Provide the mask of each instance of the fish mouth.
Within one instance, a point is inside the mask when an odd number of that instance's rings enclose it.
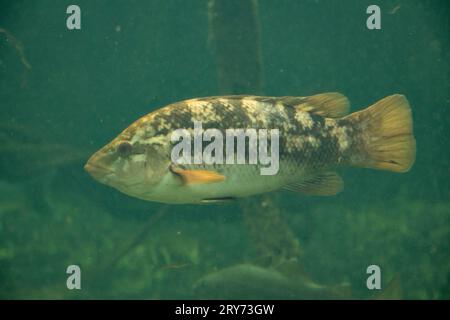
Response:
[[[90,158],[84,166],[84,170],[88,172],[94,179],[101,181],[105,180],[105,178],[109,175],[113,173],[113,171],[106,167],[92,161]]]

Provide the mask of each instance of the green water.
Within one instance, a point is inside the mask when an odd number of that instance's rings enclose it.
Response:
[[[226,297],[229,288],[215,287],[201,295],[193,286],[209,273],[244,263],[273,268],[260,260],[259,242],[249,230],[264,223],[243,218],[243,207],[255,219],[265,219],[269,209],[283,221],[283,228],[266,228],[266,240],[276,248],[285,247],[283,237],[293,236],[299,249],[298,263],[315,282],[329,286],[348,282],[352,292],[347,298],[366,299],[375,294],[366,288],[366,268],[373,263],[381,268],[382,289],[395,277],[400,277],[401,299],[450,299],[449,201],[450,47],[450,5],[445,1],[277,1],[261,0],[258,7],[262,69],[262,94],[274,96],[292,95],[305,96],[326,91],[339,91],[350,99],[353,111],[361,109],[390,94],[399,93],[406,95],[412,108],[417,149],[416,161],[410,172],[403,174],[350,168],[339,171],[345,182],[345,191],[334,197],[303,197],[292,193],[278,192],[225,205],[167,205],[134,199],[95,181],[82,169],[87,158],[139,117],[166,104],[188,98],[220,94],[216,53],[211,47],[207,1],[75,1],[81,9],[81,30],[67,30],[66,9],[74,1],[0,1],[0,18],[0,36],[0,299],[164,299]],[[381,7],[381,30],[368,30],[366,9],[372,3]],[[81,267],[81,290],[68,290],[66,269],[70,264]],[[258,277],[253,298],[267,285]],[[235,291],[246,285],[244,278],[230,283]],[[281,252],[269,250],[266,254],[278,258]],[[272,297],[283,297],[282,286]],[[285,276],[294,279],[298,276],[292,272]],[[258,205],[270,200],[271,206]]]

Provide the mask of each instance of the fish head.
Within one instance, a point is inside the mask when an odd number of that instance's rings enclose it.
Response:
[[[93,154],[84,166],[85,170],[95,179],[99,182],[115,188],[124,193],[135,197],[145,199],[147,194],[151,193],[154,188],[158,186],[167,172],[170,164],[170,158],[165,156],[164,148],[157,144],[150,143],[146,144],[138,139],[125,135],[119,135],[117,138]]]

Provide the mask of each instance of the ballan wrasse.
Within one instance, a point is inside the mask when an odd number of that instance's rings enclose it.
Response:
[[[223,201],[283,189],[309,195],[335,195],[343,189],[343,181],[334,170],[340,167],[362,167],[401,172],[409,171],[415,160],[415,144],[410,106],[404,95],[397,94],[386,97],[364,110],[348,114],[349,103],[346,97],[338,93],[324,93],[306,97],[224,96],[191,99],[168,105],[141,118],[132,124],[108,144],[92,155],[84,168],[98,181],[115,188],[128,195],[142,199],[167,203],[201,203]],[[268,166],[259,162],[242,164],[213,163],[181,164],[173,162],[171,157],[175,142],[171,138],[174,131],[181,128],[193,134],[195,122],[200,122],[203,130],[215,129],[223,133],[229,128],[279,130],[279,167],[274,175],[262,175],[260,169]],[[216,155],[225,154],[227,150],[224,145],[222,150],[215,150]],[[268,150],[274,142],[270,140],[267,144]],[[203,140],[202,148],[209,144]],[[233,153],[239,149],[233,147]],[[248,149],[245,156],[249,157]]]

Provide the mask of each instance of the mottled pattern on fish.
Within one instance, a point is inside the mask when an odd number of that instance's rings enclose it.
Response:
[[[194,121],[201,121],[204,129],[215,128],[221,130],[225,137],[225,130],[229,128],[244,129],[250,128],[257,129],[280,129],[280,160],[295,159],[296,163],[304,164],[313,169],[337,163],[348,156],[352,140],[353,127],[349,121],[344,124],[330,118],[324,118],[296,107],[300,105],[307,106],[309,98],[285,97],[280,98],[272,97],[244,96],[222,96],[193,99],[173,104],[142,117],[123,132],[124,136],[133,137],[131,141],[137,145],[170,143],[170,137],[173,131],[179,128],[185,128],[192,132]],[[204,142],[205,146],[210,142]]]
[[[313,96],[303,97],[222,96],[192,99],[168,105],[141,118],[132,124],[112,141],[93,155],[85,167],[98,181],[112,186],[126,193],[139,198],[170,203],[196,203],[219,199],[223,200],[276,190],[282,188],[306,194],[319,195],[333,195],[342,190],[343,183],[337,174],[329,171],[338,166],[355,166],[402,172],[408,171],[415,159],[415,142],[412,132],[412,118],[408,102],[403,95],[388,96],[366,109],[347,116],[349,106],[347,98],[338,93],[326,93]],[[261,164],[185,164],[174,167],[171,158],[171,150],[177,142],[171,142],[172,133],[179,128],[194,133],[194,122],[202,122],[202,130],[219,129],[225,139],[227,129],[266,129],[269,137],[271,129],[279,129],[279,170],[275,175],[265,176],[260,173]],[[246,138],[246,159],[248,160],[249,143]],[[223,157],[227,157],[225,140],[223,146]],[[210,142],[203,141],[203,150]],[[270,137],[267,145],[270,151]]]

